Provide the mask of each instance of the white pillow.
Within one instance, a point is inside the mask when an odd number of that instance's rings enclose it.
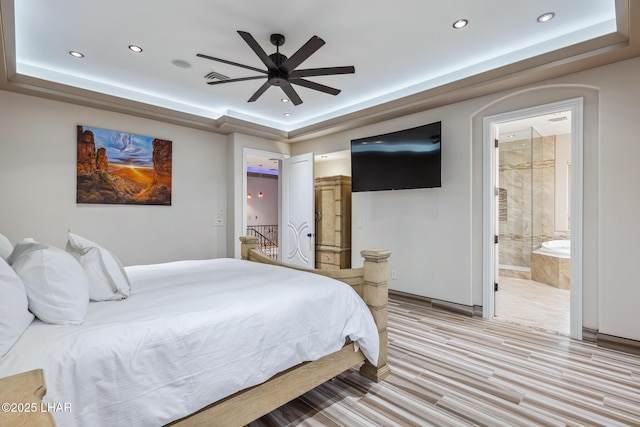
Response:
[[[0,357],[4,356],[14,344],[33,320],[35,316],[28,309],[28,305],[25,287],[23,283],[12,268],[2,259],[0,259]]]
[[[88,274],[89,278],[89,285],[90,299],[94,301],[119,300],[126,298],[131,295],[131,286],[127,275],[119,259],[112,253],[98,244],[76,234],[69,232],[66,250],[76,258]]]
[[[21,242],[17,243],[10,258],[11,265],[25,285],[29,309],[42,321],[55,324],[79,324],[83,323],[89,303],[89,288],[87,275],[82,267],[73,256],[59,248],[34,241],[30,239],[26,239]]]
[[[13,250],[13,246],[6,236],[0,233],[0,258],[1,258],[6,261],[12,252]]]

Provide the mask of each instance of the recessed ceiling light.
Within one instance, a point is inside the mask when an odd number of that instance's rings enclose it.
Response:
[[[84,56],[85,55],[80,52],[76,51],[69,51],[69,54],[74,57],[77,58],[83,58]]]
[[[542,23],[545,22],[549,21],[555,17],[555,13],[551,12],[549,12],[539,16],[537,19],[537,21]]]
[[[291,115],[291,113],[287,113],[289,112],[282,114],[286,117],[290,117]]]
[[[567,120],[569,119],[565,116],[560,116],[562,117],[556,117],[548,119],[549,122],[558,122]]]
[[[285,103],[289,102],[289,99],[285,98],[283,98],[282,97],[281,102]]]
[[[129,45],[128,49],[129,48],[132,51],[136,53],[140,53],[144,50],[142,48],[136,45]]]
[[[468,24],[468,20],[466,19],[462,19],[455,21],[453,24],[453,28],[458,29],[460,29],[466,27]]]

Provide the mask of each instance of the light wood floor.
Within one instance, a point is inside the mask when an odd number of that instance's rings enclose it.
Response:
[[[389,363],[393,374],[384,382],[377,384],[363,378],[354,370],[350,370],[251,424],[250,427],[273,426],[487,426],[640,426],[640,357],[605,349],[558,334],[552,334],[499,321],[470,318],[417,305],[391,298],[389,336]]]

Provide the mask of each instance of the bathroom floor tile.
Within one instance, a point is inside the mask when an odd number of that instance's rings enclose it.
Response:
[[[570,291],[557,288],[531,280],[500,276],[499,281],[499,291],[496,298],[496,319],[529,327],[568,335],[570,331]]]

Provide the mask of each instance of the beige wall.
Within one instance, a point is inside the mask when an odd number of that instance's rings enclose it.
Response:
[[[640,86],[636,83],[640,70],[640,59],[636,58],[604,67],[411,115],[393,120],[295,144],[292,150],[293,155],[312,150],[317,154],[349,149],[349,140],[442,120],[442,188],[436,189],[353,194],[353,242],[354,264],[358,262],[357,252],[366,247],[381,247],[393,250],[388,267],[397,271],[397,278],[388,284],[393,289],[467,305],[482,304],[483,231],[483,117],[579,97],[584,98],[583,293],[583,326],[598,329],[603,333],[640,340],[640,312],[636,307],[640,297],[634,265],[640,234],[640,223],[637,218],[640,207],[640,198],[630,196],[629,189],[640,180],[640,144],[636,143],[640,130]],[[356,227],[359,219],[363,227]]]
[[[640,312],[635,308],[640,298],[635,269],[640,230],[640,199],[629,192],[640,179],[639,113],[640,87],[636,82],[640,71],[639,58],[525,87],[495,94],[300,143],[293,146],[239,134],[223,136],[154,121],[0,91],[0,230],[13,241],[29,236],[52,244],[63,245],[67,228],[100,242],[115,252],[128,264],[235,255],[238,249],[237,238],[241,231],[242,193],[242,151],[244,147],[294,154],[312,151],[318,154],[349,149],[349,140],[437,121],[443,121],[442,188],[355,194],[353,198],[353,217],[363,225],[353,229],[354,264],[359,262],[358,251],[366,247],[383,247],[393,250],[389,268],[397,270],[397,279],[390,281],[390,288],[467,305],[482,304],[482,193],[482,117],[583,96],[584,102],[584,235],[583,240],[584,326],[597,329],[603,333],[640,340]],[[87,206],[75,204],[75,125],[84,124],[160,137],[174,141],[173,207],[143,206]],[[226,226],[211,225],[221,206],[226,209]]]
[[[261,176],[247,176],[247,192],[252,194],[252,198],[246,200],[247,206],[247,226],[268,225],[278,225],[279,200],[278,175],[265,175]],[[261,191],[264,197],[257,197]]]
[[[226,256],[226,227],[213,227],[213,221],[219,207],[226,208],[227,186],[226,172],[227,148],[225,137],[218,135],[144,119],[12,93],[0,91],[0,231],[14,242],[27,237],[64,247],[68,229],[98,242],[117,254],[125,265],[187,259]],[[90,205],[76,205],[76,127],[81,124],[152,136],[173,141],[172,206]]]
[[[346,151],[343,151],[338,153],[333,153],[328,160],[318,158],[321,156],[315,156],[314,169],[314,177],[316,178],[342,175],[347,176],[351,176],[350,152]]]
[[[638,219],[640,210],[640,199],[637,192],[637,185],[640,181],[640,145],[637,140],[640,133],[640,86],[637,79],[640,74],[640,59],[634,59],[586,75],[586,82],[600,85],[600,118],[599,171],[585,171],[585,180],[588,175],[599,176],[599,205],[600,215],[598,239],[599,254],[597,261],[600,266],[598,277],[600,296],[599,300],[600,320],[599,328],[601,332],[640,340],[640,311],[637,306],[640,299],[640,290],[636,267],[638,259],[640,236],[640,223]],[[586,205],[585,210],[594,208]]]
[[[472,294],[470,284],[472,280],[470,262],[472,257],[470,240],[472,217],[470,202],[472,196],[470,184],[472,176],[470,142],[470,115],[482,105],[477,101],[448,106],[332,135],[314,140],[293,144],[292,155],[314,150],[315,155],[349,149],[351,139],[376,135],[442,120],[442,188],[364,193],[352,193],[352,262],[355,267],[362,263],[359,251],[366,248],[384,248],[392,251],[389,268],[397,271],[397,279],[390,279],[389,286],[393,289],[448,301],[472,305]]]

